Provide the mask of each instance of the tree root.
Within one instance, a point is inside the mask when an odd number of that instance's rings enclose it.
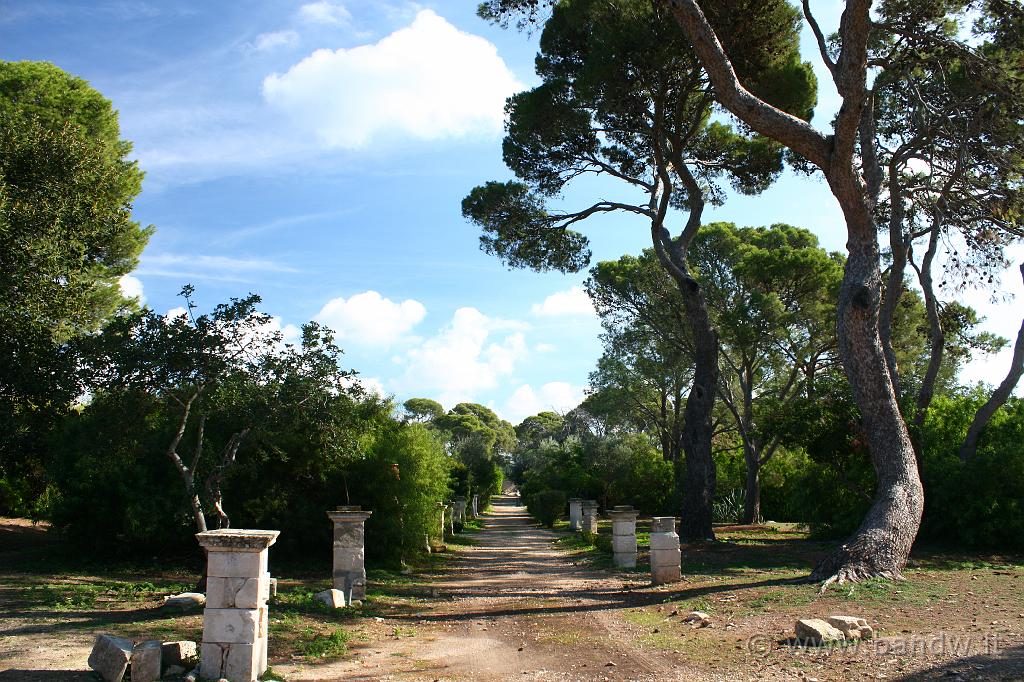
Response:
[[[819,594],[823,595],[829,587],[833,585],[840,586],[848,582],[855,583],[873,579],[883,579],[895,581],[902,581],[906,578],[897,570],[875,568],[861,563],[845,565],[835,570],[828,576],[823,579],[819,574],[820,566],[810,577],[811,582],[821,580]]]

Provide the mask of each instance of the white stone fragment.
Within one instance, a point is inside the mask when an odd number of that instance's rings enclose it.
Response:
[[[316,594],[314,598],[331,608],[343,608],[346,606],[345,595],[343,591],[338,589],[328,589]]]
[[[825,645],[845,641],[843,632],[822,619],[802,619],[796,621],[795,628],[796,639],[806,644],[813,645]]]

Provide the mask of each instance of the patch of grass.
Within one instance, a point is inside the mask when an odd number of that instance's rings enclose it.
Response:
[[[940,601],[948,595],[945,587],[923,580],[913,580],[894,582],[882,579],[872,579],[863,582],[846,584],[830,591],[833,596],[844,600],[865,603],[897,603],[907,605],[923,605]]]
[[[30,602],[35,606],[59,611],[68,610],[90,610],[100,608],[121,608],[155,600],[166,595],[190,590],[191,586],[181,583],[164,583],[158,586],[150,582],[99,581],[101,582],[63,583],[51,583],[31,586],[20,591],[19,596]]]
[[[479,543],[479,539],[460,534],[456,534],[448,537],[446,541],[448,545],[461,546],[477,546]]]
[[[777,589],[762,593],[746,603],[751,610],[771,611],[781,606],[795,606],[807,604],[814,601],[816,597],[814,586],[795,586],[791,588]]]
[[[350,636],[345,630],[337,629],[326,635],[317,633],[311,628],[307,628],[303,638],[298,645],[298,649],[301,654],[307,657],[320,659],[341,657],[347,653]]]

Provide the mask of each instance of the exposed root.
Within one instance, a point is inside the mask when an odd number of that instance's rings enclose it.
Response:
[[[873,579],[882,579],[896,581],[906,580],[900,571],[870,567],[863,564],[853,564],[841,567],[823,580],[819,590],[819,594],[824,594],[829,587],[833,585],[840,586],[848,582],[855,583]],[[817,580],[821,579],[816,577],[818,570],[810,578]]]

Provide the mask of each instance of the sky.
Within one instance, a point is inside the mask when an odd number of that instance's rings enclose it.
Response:
[[[295,339],[301,324],[313,319],[334,329],[348,366],[358,371],[365,384],[397,399],[431,397],[449,408],[461,401],[482,402],[513,423],[542,410],[568,411],[580,401],[601,349],[599,325],[582,287],[587,272],[569,275],[510,270],[479,250],[479,230],[461,217],[460,200],[484,181],[512,179],[500,160],[505,98],[539,83],[532,68],[538,36],[497,28],[476,17],[472,0],[415,3],[383,0],[251,0],[247,2],[0,0],[0,60],[46,60],[88,81],[115,104],[122,131],[147,178],[133,209],[136,220],[157,227],[136,271],[122,281],[122,288],[161,313],[183,305],[178,293],[187,282],[195,285],[200,312],[232,297],[256,292],[286,338]],[[834,199],[820,181],[787,175],[758,198],[733,196],[722,207],[708,210],[704,218],[754,226],[784,222],[811,229],[826,249],[843,251],[845,227]],[[1023,286],[1014,267],[996,288],[945,294],[975,306],[986,318],[983,328],[1013,339],[1020,324]],[[587,227],[595,262],[637,252],[649,245],[649,230],[642,220],[616,216]],[[839,102],[806,34],[803,53],[817,68],[821,94],[813,123],[827,125]],[[1010,363],[1010,351],[971,363],[962,378],[998,383]],[[840,1],[816,0],[811,4],[827,33],[838,25]],[[579,206],[596,192],[614,199],[615,185],[599,184],[566,193],[564,207]]]

